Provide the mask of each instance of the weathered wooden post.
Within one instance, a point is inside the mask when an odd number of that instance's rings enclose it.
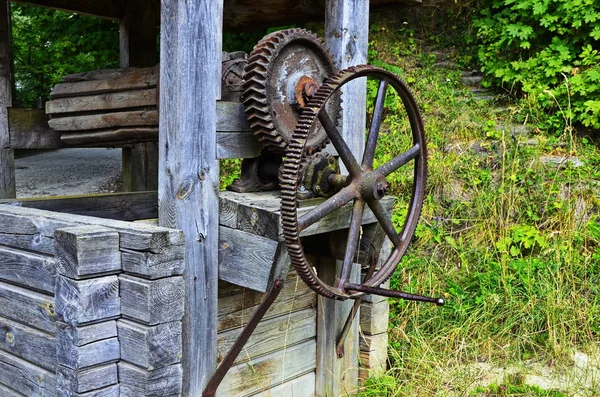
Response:
[[[0,9],[0,198],[12,198],[16,197],[15,173],[14,162],[14,153],[10,146],[10,139],[8,119],[8,107],[12,106],[11,81],[10,34],[9,7],[9,2],[2,2]]]
[[[161,0],[161,81],[160,104],[159,225],[184,230],[186,240],[186,303],[183,330],[183,355],[184,381],[183,396],[200,396],[204,385],[216,366],[217,298],[219,206],[218,200],[219,166],[216,156],[216,102],[220,95],[220,86],[223,0]]]

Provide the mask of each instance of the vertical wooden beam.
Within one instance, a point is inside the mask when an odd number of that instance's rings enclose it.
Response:
[[[183,396],[199,396],[216,366],[216,352],[218,265],[219,164],[216,157],[216,102],[220,97],[220,85],[223,0],[161,0],[161,74],[159,144],[160,155],[159,176],[159,225],[183,229],[186,238],[185,269],[186,300],[183,330],[183,357],[184,381]]]
[[[159,20],[160,5],[158,0],[127,0],[125,16],[120,20],[120,64],[121,68],[134,67],[150,67],[158,64],[157,39],[157,28]],[[137,144],[132,148],[122,148],[123,191],[143,191],[158,190],[158,145],[152,142]]]
[[[12,106],[12,95],[11,90],[12,84],[11,76],[10,37],[9,2],[1,2],[0,11],[0,198],[16,198],[14,152],[10,147],[10,140],[8,116],[8,107]]]
[[[320,397],[351,394],[357,389],[359,340],[358,323],[357,315],[345,343],[345,356],[339,359],[336,355],[335,345],[354,302],[341,302],[328,300],[321,297],[319,303],[317,342],[317,364],[316,395]],[[369,0],[328,0],[326,4],[325,24],[326,44],[333,56],[337,66],[341,69],[354,65],[363,64],[367,62]],[[343,137],[359,162],[363,152],[366,121],[366,79],[361,79],[344,86],[343,95],[343,112],[341,130]],[[319,274],[332,284],[335,280],[335,268],[339,266],[339,262],[325,260],[321,263]],[[359,280],[360,270],[355,267],[352,277],[354,282]]]

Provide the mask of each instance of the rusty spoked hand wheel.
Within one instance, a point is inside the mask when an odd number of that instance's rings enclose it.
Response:
[[[416,102],[407,86],[393,74],[382,69],[370,66],[357,66],[342,71],[326,80],[311,98],[301,114],[299,121],[289,143],[280,178],[281,190],[281,211],[283,232],[291,262],[304,282],[321,295],[338,300],[357,299],[366,293],[370,293],[428,302],[444,305],[443,299],[426,297],[379,288],[393,273],[407,249],[416,227],[424,197],[427,169],[426,146],[423,124]],[[340,185],[341,189],[323,202],[299,217],[297,209],[297,193],[305,144],[310,133],[322,125],[347,170],[348,175],[330,175],[330,182]],[[327,110],[327,104],[348,82],[366,77],[380,81],[369,132],[362,159],[358,159],[353,155]],[[343,263],[334,283],[328,284],[321,279],[306,258],[300,236],[305,229],[348,203],[354,203]],[[386,96],[392,88],[398,94],[407,113],[412,133],[412,146],[389,161],[374,169],[373,164],[381,126]],[[368,206],[394,246],[391,253],[380,268],[375,269],[376,264],[372,264],[361,284],[350,283],[351,271],[359,244],[363,214]],[[414,176],[412,194],[406,219],[401,232],[397,232],[380,201],[385,195],[389,186],[386,178],[402,166],[414,166]]]

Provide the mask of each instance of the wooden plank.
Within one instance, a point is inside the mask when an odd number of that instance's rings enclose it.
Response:
[[[263,321],[259,324],[236,361],[236,364],[251,361],[262,355],[286,348],[289,346],[315,338],[316,334],[316,309],[310,308],[305,310],[294,312],[284,315]],[[219,333],[217,337],[218,345],[218,362],[222,361],[241,332],[240,328]]]
[[[128,362],[136,365],[146,370],[152,370],[175,364],[180,362],[182,353],[182,325],[180,321],[173,322],[150,327],[131,321],[122,319],[118,321],[118,328],[121,351],[121,359]]]
[[[183,274],[185,264],[184,260],[185,248],[182,246],[172,246],[167,248],[160,253],[144,252],[129,250],[125,249],[121,249],[121,253],[123,270],[128,273],[150,279],[155,279]]]
[[[386,301],[382,301],[374,304],[372,303],[366,302],[361,305],[360,326],[362,334],[375,335],[387,332],[389,319],[389,303]]]
[[[8,112],[10,136],[10,147],[13,149],[55,149],[65,147],[65,145],[60,139],[60,133],[55,131],[49,127],[48,122],[49,118],[43,109],[23,108],[9,108]]]
[[[3,384],[15,391],[29,397],[52,397],[56,396],[56,378],[53,373],[4,352],[0,351],[0,384]]]
[[[128,249],[158,253],[173,245],[182,245],[184,241],[183,233],[179,230],[169,229],[148,224],[127,222],[46,211],[29,208],[22,208],[14,206],[0,205],[0,244],[12,246],[50,254],[54,253],[54,245],[53,236],[56,229],[81,225],[100,225],[118,230],[120,234],[120,246]]]
[[[54,333],[56,317],[54,298],[50,296],[31,291],[24,288],[2,282],[0,282],[0,316],[23,323],[49,333]]]
[[[76,326],[58,321],[56,323],[56,332],[57,344],[67,346],[67,345],[71,346],[80,347],[95,342],[116,337],[117,337],[117,328],[116,321],[107,321],[84,326]]]
[[[58,395],[57,397],[120,397],[120,385],[116,384],[103,388],[84,393],[78,393],[66,390],[61,390],[63,389],[57,391]]]
[[[124,361],[118,363],[119,373],[119,378],[121,390],[120,397],[137,397],[141,396],[156,397],[182,396],[182,383],[183,373],[181,363],[151,371],[147,371]]]
[[[159,67],[157,65],[152,67],[138,67],[122,70],[95,71],[94,76],[89,72],[84,76],[81,74],[68,76],[65,78],[67,82],[60,83],[55,86],[50,94],[50,98],[72,97],[77,96],[93,95],[111,92],[153,88],[157,86],[159,75]],[[71,81],[76,79],[78,81]]]
[[[23,394],[18,393],[15,391],[6,387],[2,384],[0,382],[0,395],[4,397],[23,397]]]
[[[14,249],[9,247],[0,246],[0,280],[8,281],[14,283],[52,294],[54,291],[56,268],[56,261],[52,256]]]
[[[108,69],[102,69],[71,74],[67,75],[62,78],[62,83],[73,83],[90,81],[109,80],[122,79],[122,78],[126,79],[130,75],[138,75],[145,72],[140,71],[145,68],[130,67],[124,68],[118,67],[120,68]]]
[[[146,139],[144,144],[137,144],[132,148],[124,148],[122,161],[123,165],[123,172],[122,176],[124,189],[126,191],[141,191],[158,190],[158,146],[156,142],[151,142],[157,139]]]
[[[220,297],[218,309],[218,322],[217,329],[219,332],[234,328],[240,327],[246,324],[262,300],[263,294],[255,291],[241,289],[240,293]],[[293,280],[288,280],[283,290],[278,298],[265,314],[263,321],[293,312],[316,307],[316,294],[297,277]]]
[[[315,372],[311,372],[297,378],[276,386],[268,390],[262,391],[252,396],[254,397],[275,396],[311,397],[314,397],[315,393],[315,383],[316,379]]]
[[[124,317],[136,320],[147,325],[154,325],[181,320],[184,314],[184,298],[186,294],[184,288],[184,281],[182,276],[171,277],[155,280],[148,280],[123,274],[119,276],[121,295],[121,312]]]
[[[218,159],[237,158],[251,158],[258,157],[263,149],[262,143],[251,132],[231,132],[227,133],[219,132],[217,135],[217,155]]]
[[[54,371],[56,363],[56,339],[51,335],[20,324],[2,317],[0,317],[0,350],[22,359],[28,361],[49,371]]]
[[[185,315],[183,329],[183,342],[186,347],[183,355],[184,381],[183,394],[191,396],[200,395],[216,364],[216,346],[218,279],[218,216],[219,164],[216,158],[216,101],[220,98],[223,0],[203,0],[184,2],[172,0],[161,0],[161,35],[160,148],[159,225],[182,229],[186,237]]]
[[[1,1],[0,4],[0,199],[16,197],[15,171],[14,154],[13,149],[10,148],[10,134],[8,116],[8,109],[12,104],[11,56],[10,49],[10,26],[9,1]]]
[[[120,109],[156,106],[156,88],[131,91],[126,91],[113,93],[65,98],[59,98],[46,102],[46,113],[51,115],[54,114],[65,114],[79,112],[104,111],[114,109]]]
[[[117,362],[120,358],[119,338],[111,338],[94,342],[81,346],[76,346],[67,342],[58,344],[56,348],[56,360],[59,365],[76,370],[109,363]]]
[[[117,276],[109,276],[84,280],[73,280],[59,275],[57,279],[55,294],[56,298],[56,313],[62,322],[73,325],[80,325],[101,320],[107,320],[120,316],[121,300],[119,296],[119,280]]]
[[[59,117],[50,119],[48,123],[51,128],[60,131],[74,131],[89,130],[108,129],[118,127],[158,126],[158,112],[155,110],[135,110],[133,111],[113,112],[100,114],[88,115],[78,115],[67,117]]]
[[[240,396],[251,395],[311,372],[315,371],[316,342],[311,340],[294,346],[289,346],[283,351],[278,351],[258,358],[248,363],[239,364],[231,368],[218,389],[217,396]]]
[[[80,13],[104,18],[117,20],[123,16],[123,2],[119,0],[91,1],[70,0],[19,0],[16,2],[38,6],[51,8],[64,11]]]
[[[114,230],[98,226],[79,226],[70,228],[58,229],[54,232],[55,248],[55,254],[57,258],[57,272],[61,275],[73,279],[80,279],[109,274],[121,271],[121,254],[119,250],[119,233]]]
[[[360,338],[360,352],[359,361],[362,368],[367,370],[366,373],[370,376],[377,375],[381,375],[385,372],[387,365],[387,358],[388,334],[386,333],[375,335],[369,335],[361,334]]]
[[[243,104],[238,102],[224,101],[217,101],[217,132],[252,132],[252,130],[246,116]]]
[[[108,387],[118,383],[118,371],[116,362],[111,364],[90,368],[77,370],[61,366],[57,367],[57,389],[68,395],[73,393],[77,394],[81,394]]]
[[[158,140],[158,129],[151,127],[138,127],[118,128],[90,131],[83,131],[63,133],[60,139],[65,143],[71,146],[86,147],[108,147],[128,145],[140,142],[149,142]],[[156,190],[151,188],[143,190]]]
[[[158,198],[156,190],[147,192],[116,193],[102,194],[94,194],[77,196],[55,197],[29,198],[0,200],[0,204],[5,204],[14,206],[73,214],[126,221],[153,218],[158,217]]]
[[[245,232],[220,226],[219,233],[219,278],[237,285],[263,292],[266,292],[271,283],[271,275],[277,246],[277,242],[270,239],[264,238]]]

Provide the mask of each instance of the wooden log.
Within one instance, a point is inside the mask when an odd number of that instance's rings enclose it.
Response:
[[[55,252],[57,259],[57,270],[60,275],[73,279],[79,279],[114,273],[121,271],[121,255],[119,251],[119,233],[114,230],[97,226],[80,226],[71,228],[57,229],[54,234]]]
[[[65,367],[59,365],[57,369],[57,389],[64,393],[61,395],[79,395],[118,384],[118,371],[116,362],[111,364],[85,369],[73,369]]]
[[[383,301],[374,304],[372,303],[366,302],[361,305],[360,327],[362,332],[369,335],[374,335],[387,332],[389,319],[389,305],[387,301]]]
[[[179,275],[183,274],[185,264],[184,259],[185,250],[183,246],[172,246],[167,248],[160,253],[143,252],[124,249],[121,250],[122,264],[123,270],[128,273],[150,279],[155,279]]]
[[[0,395],[2,395],[4,397],[22,397],[23,395],[7,387],[0,383]]]
[[[120,397],[120,384],[112,385],[104,388],[91,391],[84,393],[78,393],[67,390],[61,389],[57,391],[57,397]]]
[[[158,253],[173,245],[183,245],[184,241],[183,233],[178,230],[164,228],[148,224],[124,222],[106,219],[38,210],[30,208],[21,208],[13,206],[0,205],[0,244],[12,246],[50,254],[54,253],[54,245],[53,236],[56,229],[82,225],[100,225],[118,230],[120,234],[120,246],[128,249]]]
[[[58,321],[56,323],[56,336],[58,345],[81,347],[99,341],[117,337],[117,328],[116,321],[107,321],[84,326],[76,326]]]
[[[177,364],[151,371],[147,371],[124,361],[118,363],[119,373],[119,378],[121,390],[120,397],[137,397],[141,396],[154,397],[159,397],[182,396],[182,382],[183,374],[181,364]]]
[[[127,91],[86,96],[63,98],[59,98],[46,102],[46,113],[50,115],[57,114],[64,114],[80,112],[105,111],[110,110],[156,106],[156,88],[131,91]]]
[[[362,369],[365,369],[368,376],[381,375],[385,372],[387,365],[387,355],[388,335],[387,333],[388,332],[376,335],[371,335],[361,334],[360,339],[360,351],[359,362]]]
[[[121,299],[119,296],[119,280],[117,276],[109,276],[85,280],[72,280],[62,276],[58,276],[56,286],[56,312],[61,321],[73,325],[81,325],[92,322],[116,318],[120,315]]]
[[[285,355],[281,350],[267,355],[259,357],[249,363],[245,363],[239,364],[231,368],[218,389],[217,396],[251,395],[274,386],[308,373],[314,372],[315,368],[316,344],[314,340],[310,340],[293,346],[288,346],[285,350]]]
[[[54,371],[56,363],[56,341],[54,337],[47,333],[38,331],[29,327],[7,319],[0,317],[0,349],[17,357],[30,362],[49,371]]]
[[[159,73],[159,65],[153,67],[149,67],[122,69],[102,70],[80,74],[66,76],[63,83],[57,84],[53,89],[50,95],[51,99],[80,96],[94,95],[112,92],[131,90],[147,89],[156,87],[158,83]]]
[[[56,268],[56,261],[52,256],[14,249],[9,247],[0,246],[0,280],[7,281],[48,293],[52,294],[54,291]]]
[[[253,134],[246,132],[231,132],[227,133],[221,132],[217,132],[217,155],[218,159],[237,158],[253,158],[259,156],[263,149],[263,145]]]
[[[72,214],[126,221],[130,221],[142,219],[155,218],[158,216],[158,197],[156,191],[144,192],[118,193],[84,195],[78,196],[56,197],[28,198],[0,200],[0,204],[5,204],[20,207],[37,209]]]
[[[76,370],[109,363],[117,362],[120,358],[120,350],[118,338],[110,338],[90,343],[82,346],[76,346],[68,341],[59,341],[56,348],[56,360],[59,365]]]
[[[54,323],[57,319],[54,298],[50,296],[31,291],[20,287],[2,282],[0,282],[0,316],[27,324],[40,330],[50,333],[55,333]]]
[[[43,109],[17,108],[9,108],[8,110],[10,137],[10,147],[13,149],[58,149],[66,146],[60,139],[61,133],[53,130],[49,127],[48,122],[49,118],[46,114]]]
[[[64,133],[61,136],[61,140],[66,144],[71,146],[86,147],[107,147],[127,145],[142,142],[150,142],[158,140],[158,129],[150,127],[131,127],[127,128],[115,128],[102,130],[88,131],[83,131]]]
[[[217,127],[216,102],[220,97],[223,0],[202,0],[186,2],[171,0],[161,0],[161,62],[160,123],[159,146],[161,163],[159,169],[159,225],[182,229],[186,237],[185,316],[183,328],[183,342],[186,347],[183,356],[184,380],[183,395],[199,396],[216,366],[216,349],[218,266],[218,208],[219,164],[216,158],[216,135]]]
[[[216,123],[217,132],[227,132],[231,133],[248,132],[252,132],[252,130],[246,116],[243,104],[238,102],[224,101],[217,101],[217,125]]]
[[[121,351],[121,359],[128,362],[136,365],[146,370],[153,370],[181,362],[182,348],[182,325],[180,321],[171,322],[151,327],[146,326],[127,320],[121,319],[118,323],[118,328]]]
[[[314,397],[315,394],[316,378],[314,371],[274,387],[268,390],[262,391],[254,395],[254,397],[273,396],[282,396],[305,397]]]
[[[277,350],[285,349],[289,346],[309,340],[314,340],[316,333],[316,309],[310,308],[305,310],[299,311],[262,321],[258,326],[248,341],[244,349],[235,362],[236,364],[255,360],[259,356],[273,352]],[[217,338],[218,344],[218,363],[222,360],[229,351],[241,331],[240,328],[223,332],[218,334]]]
[[[144,144],[137,144],[131,148],[124,149],[122,158],[123,170],[122,176],[124,189],[126,191],[145,191],[158,189],[158,144],[152,141],[146,140]]]
[[[220,226],[219,233],[219,278],[240,286],[263,292],[267,291],[272,282],[271,277],[277,245],[276,241],[241,231]]]
[[[54,373],[36,366],[26,361],[4,352],[0,351],[0,383],[21,394],[30,397],[52,397],[56,396],[56,378]]]
[[[155,280],[147,280],[123,274],[119,276],[121,295],[121,312],[124,317],[136,320],[147,325],[154,325],[182,320],[184,312],[184,299],[185,293],[183,276],[171,277]]]
[[[219,297],[218,316],[218,322],[217,329],[219,332],[234,328],[240,327],[246,324],[262,300],[263,294],[255,291],[251,291],[242,289],[240,293]],[[288,280],[285,287],[276,301],[269,309],[263,318],[263,321],[283,315],[310,308],[316,307],[316,294],[296,276],[293,280]]]
[[[10,26],[9,1],[2,1],[0,4],[0,199],[11,198],[16,197],[14,152],[10,145],[10,134],[8,116],[8,108],[12,106],[12,92],[10,40]]]
[[[113,112],[101,114],[87,115],[78,115],[67,117],[63,117],[53,118],[48,121],[49,126],[53,129],[59,131],[76,131],[89,130],[110,129],[118,127],[158,126],[158,112],[155,110],[135,110],[133,111]]]

